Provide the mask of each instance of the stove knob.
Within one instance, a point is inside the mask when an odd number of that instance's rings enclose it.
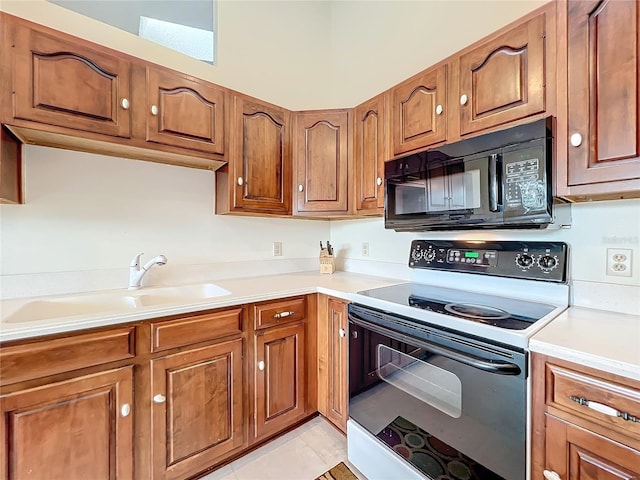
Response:
[[[431,262],[435,258],[436,254],[436,251],[432,249],[430,249],[425,252],[424,253],[424,257],[427,262]]]
[[[542,270],[547,272],[552,270],[558,266],[558,261],[557,256],[543,255],[538,260],[538,265]]]
[[[529,269],[534,263],[534,259],[532,255],[528,254],[518,254],[515,261],[518,266],[523,269]]]
[[[411,252],[411,256],[412,260],[417,261],[419,261],[422,257],[423,259],[423,251],[418,249],[416,249]]]

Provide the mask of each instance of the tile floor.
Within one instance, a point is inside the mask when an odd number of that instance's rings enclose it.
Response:
[[[320,416],[315,418],[296,429],[274,440],[254,451],[200,479],[203,480],[313,480],[334,466],[342,461],[362,480],[366,480],[347,460],[347,450],[346,437]]]

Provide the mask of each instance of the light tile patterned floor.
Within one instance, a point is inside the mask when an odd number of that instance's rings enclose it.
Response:
[[[317,417],[300,427],[276,439],[254,451],[202,478],[202,480],[313,480],[343,460],[355,474],[364,479],[347,460],[347,452],[346,437],[333,427],[321,417]]]

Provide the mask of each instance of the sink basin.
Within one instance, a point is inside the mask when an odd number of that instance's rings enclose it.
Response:
[[[6,311],[3,304],[2,323],[19,323],[83,315],[102,314],[116,314],[120,312],[130,312],[136,309],[166,304],[195,303],[209,299],[230,294],[231,292],[214,284],[200,284],[171,287],[145,288],[140,290],[90,294],[32,301],[21,305],[13,311]]]

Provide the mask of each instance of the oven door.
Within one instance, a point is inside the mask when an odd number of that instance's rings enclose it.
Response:
[[[350,346],[349,353],[349,414],[351,419],[431,479],[447,474],[454,478],[469,478],[523,480],[526,475],[526,354],[488,344],[422,324],[417,331],[412,324],[412,320],[356,305],[349,305]]]

